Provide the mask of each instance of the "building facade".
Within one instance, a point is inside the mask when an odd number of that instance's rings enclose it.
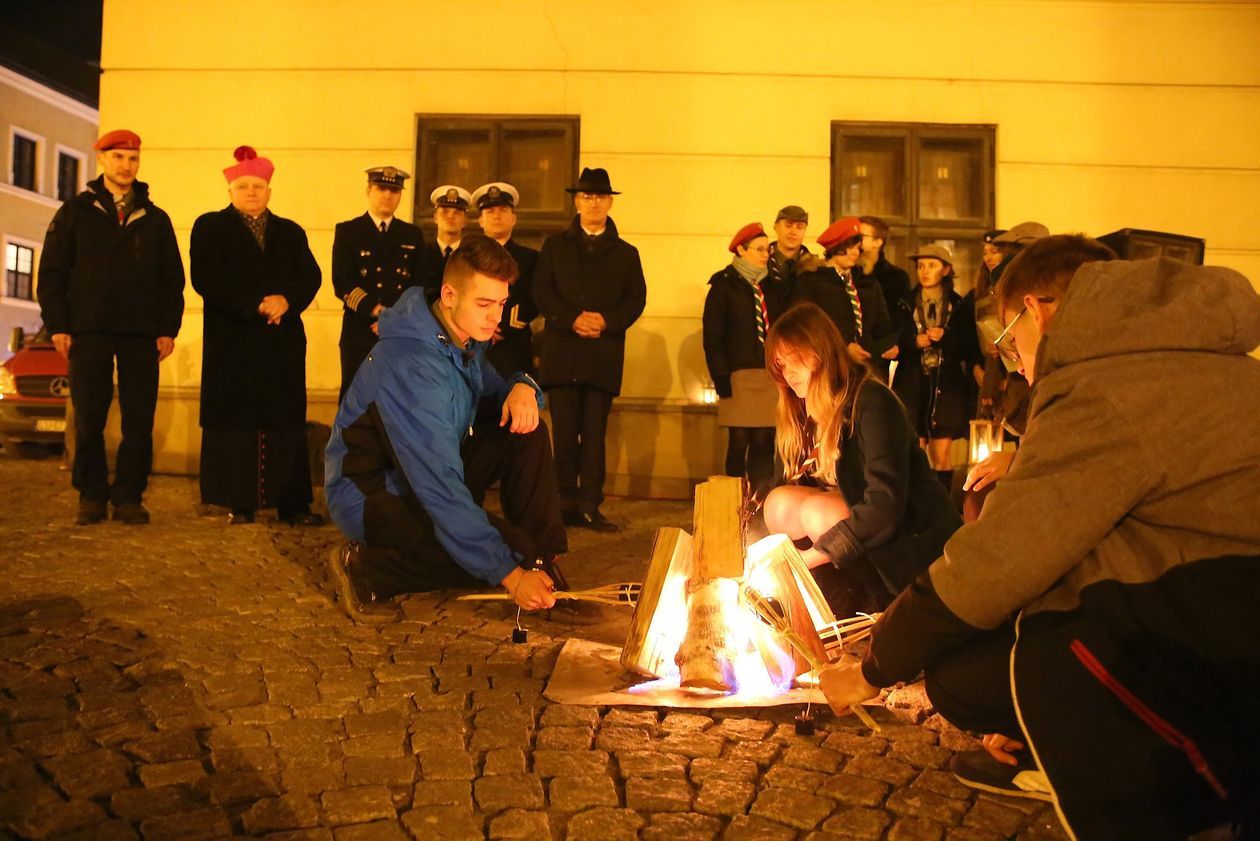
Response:
[[[311,419],[329,420],[336,406],[340,307],[328,278],[334,224],[363,212],[364,167],[388,163],[411,169],[417,177],[403,207],[448,178],[471,189],[485,178],[512,180],[522,189],[521,231],[536,237],[564,223],[571,211],[563,192],[581,166],[605,166],[619,191],[611,216],[642,255],[649,291],[646,313],[629,334],[624,395],[615,404],[609,443],[610,491],[686,495],[693,480],[718,471],[724,440],[701,396],[706,380],[699,319],[709,276],[730,259],[724,248],[732,232],[750,220],[770,224],[778,207],[799,203],[811,213],[809,243],[837,214],[876,211],[894,221],[894,256],[925,240],[948,240],[971,261],[978,230],[1034,219],[1057,231],[1107,232],[1128,226],[1205,237],[1208,260],[1260,279],[1260,235],[1248,210],[1260,187],[1260,7],[1250,3],[1011,0],[860,3],[849,0],[678,0],[670,3],[495,0],[466,8],[412,0],[386,0],[352,12],[345,3],[290,0],[173,5],[152,0],[105,0],[101,110],[107,127],[129,126],[146,138],[142,172],[185,243],[195,216],[228,202],[221,173],[235,147],[247,142],[276,163],[272,209],[303,224],[326,276],[323,290],[306,316]],[[183,472],[196,469],[201,300],[189,289],[185,325],[174,358],[163,365],[158,468]]]

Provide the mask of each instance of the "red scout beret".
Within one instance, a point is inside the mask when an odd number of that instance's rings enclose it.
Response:
[[[737,254],[737,246],[744,246],[753,239],[762,236],[766,236],[763,226],[758,222],[753,222],[744,226],[735,234],[727,249],[733,254]]]
[[[818,236],[817,242],[825,251],[829,251],[849,239],[861,236],[860,221],[858,217],[844,217],[835,221]]]
[[[113,149],[123,149],[139,151],[141,144],[141,138],[133,132],[124,129],[120,129],[106,133],[97,140],[93,148],[98,151],[105,151]]]
[[[238,163],[233,166],[224,169],[223,172],[229,184],[239,178],[245,176],[257,176],[268,182],[270,181],[274,171],[274,166],[269,159],[258,156],[256,151],[251,146],[239,146],[234,152],[234,156]]]

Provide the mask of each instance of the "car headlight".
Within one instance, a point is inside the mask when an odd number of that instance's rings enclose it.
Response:
[[[0,366],[0,395],[14,395],[18,394],[16,381],[13,375],[7,367]]]

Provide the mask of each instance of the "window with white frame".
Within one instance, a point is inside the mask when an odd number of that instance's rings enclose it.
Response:
[[[58,149],[57,164],[57,198],[63,202],[71,200],[79,192],[80,174],[82,167],[82,158],[70,153],[63,149]]]
[[[14,131],[13,136],[11,155],[11,183],[15,186],[33,191],[37,190],[37,140],[33,137]]]
[[[34,261],[34,249],[20,244],[10,242],[5,245],[5,273],[4,296],[21,300],[34,301],[33,271]]]

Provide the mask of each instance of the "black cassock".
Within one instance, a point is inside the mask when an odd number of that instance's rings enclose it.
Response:
[[[205,299],[200,420],[202,429],[201,472],[201,501],[240,510],[276,507],[282,515],[300,512],[312,502],[310,470],[305,435],[306,405],[305,363],[306,339],[301,316],[319,289],[321,275],[301,226],[268,212],[262,248],[240,212],[230,207],[198,217],[191,234],[190,267],[193,288]],[[278,325],[270,325],[257,310],[264,296],[282,294],[290,306]]]

